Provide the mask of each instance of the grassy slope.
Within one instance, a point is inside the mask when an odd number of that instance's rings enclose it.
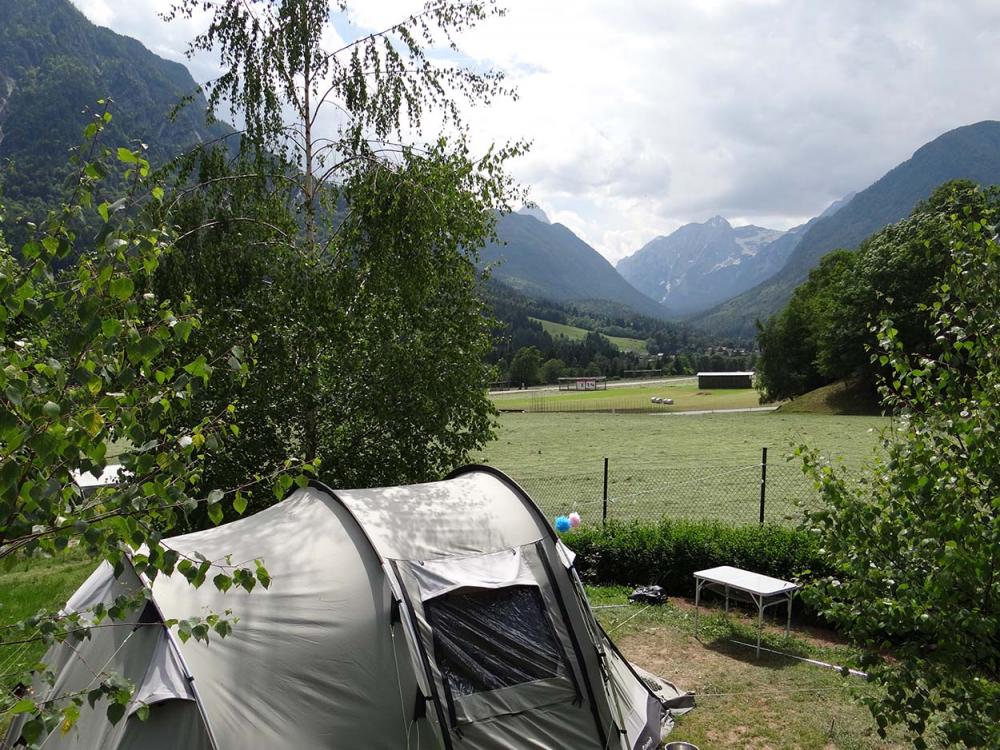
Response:
[[[876,398],[866,387],[859,383],[849,383],[845,381],[838,382],[813,390],[781,405],[778,409],[783,413],[835,414],[844,415],[877,415],[882,412]]]
[[[586,392],[548,390],[526,395],[515,391],[494,394],[495,405],[503,409],[541,411],[578,411],[644,409],[666,412],[694,410],[709,410],[758,407],[758,393],[753,389],[729,389],[701,391],[691,379],[652,385],[639,385],[632,387],[616,387],[605,390]],[[654,396],[674,399],[674,405],[652,405],[649,399]]]
[[[583,340],[589,332],[585,329],[555,322],[534,318],[530,318],[542,325],[545,331],[554,337],[564,337],[571,340]],[[633,351],[646,354],[646,342],[640,339],[612,336],[604,336],[623,351]]]

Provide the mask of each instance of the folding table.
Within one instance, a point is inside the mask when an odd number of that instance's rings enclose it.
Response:
[[[792,600],[800,586],[794,583],[730,566],[722,566],[714,568],[695,572],[695,632],[697,636],[700,595],[703,587],[716,592],[724,594],[726,602],[725,607],[728,614],[730,598],[755,604],[758,609],[756,656],[759,657],[764,609],[783,603],[787,603],[786,639],[789,635]]]

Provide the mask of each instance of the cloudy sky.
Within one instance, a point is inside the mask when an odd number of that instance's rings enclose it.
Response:
[[[509,12],[458,38],[463,52],[473,64],[503,70],[518,87],[520,98],[468,114],[477,145],[524,137],[534,142],[531,152],[513,165],[513,173],[531,188],[531,197],[555,220],[568,225],[613,262],[682,224],[721,214],[734,222],[786,228],[806,220],[846,193],[866,187],[924,143],[952,127],[1000,117],[1000,56],[993,54],[1000,36],[1000,3],[995,0],[655,0],[507,0]],[[216,72],[211,57],[184,60],[183,52],[200,21],[164,23],[156,16],[170,0],[73,0],[93,21],[138,39],[160,55],[186,62],[197,80],[204,81]],[[418,6],[413,0],[360,3],[348,16],[361,29],[381,28]]]

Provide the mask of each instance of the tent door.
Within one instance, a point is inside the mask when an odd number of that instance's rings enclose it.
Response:
[[[579,666],[572,660],[569,635],[535,544],[482,555],[444,558],[428,561],[398,561],[394,568],[411,598],[416,622],[413,634],[429,657],[431,676],[447,709],[448,722],[452,731],[473,723],[565,703],[582,703]]]

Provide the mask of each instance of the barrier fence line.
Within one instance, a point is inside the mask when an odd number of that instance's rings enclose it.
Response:
[[[724,466],[680,467],[649,467],[611,461],[607,457],[595,463],[593,473],[577,471],[563,475],[514,475],[547,515],[553,516],[578,511],[586,524],[605,523],[609,520],[658,520],[664,517],[689,520],[713,520],[741,525],[771,523],[794,524],[801,520],[804,509],[819,507],[819,496],[811,480],[806,477],[798,464],[768,463],[766,447],[761,449],[761,462]]]

